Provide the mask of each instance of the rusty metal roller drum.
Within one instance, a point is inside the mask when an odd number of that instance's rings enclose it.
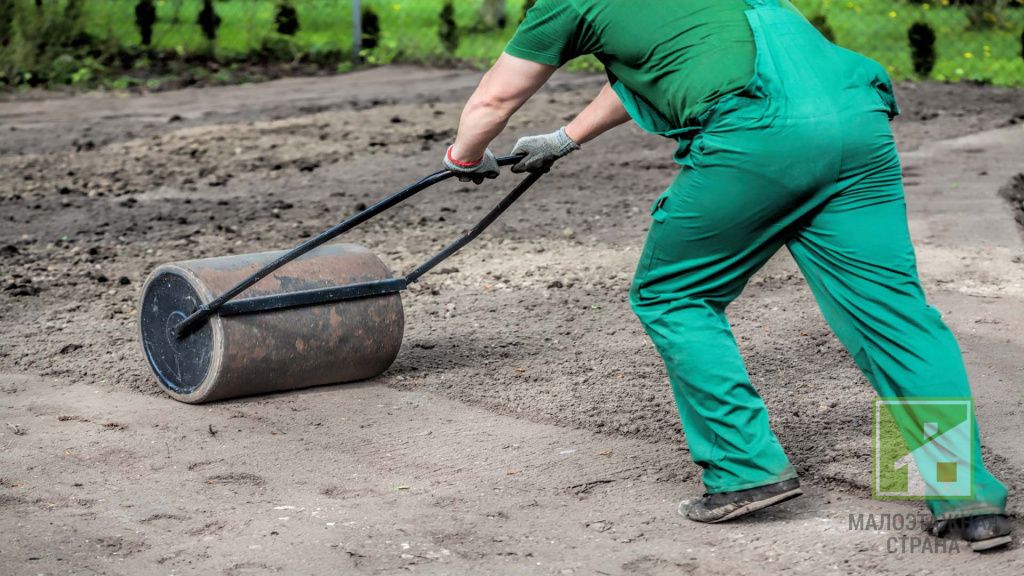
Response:
[[[162,265],[152,272],[144,287],[139,313],[140,336],[145,355],[162,388],[177,400],[194,403],[367,379],[379,375],[391,365],[400,350],[404,328],[403,306],[398,292],[371,297],[284,308],[253,314],[213,315],[199,327],[182,337],[173,329],[197,309],[286,253],[280,251],[179,262]],[[372,252],[356,244],[324,245],[304,255],[256,283],[240,295],[246,298],[259,298],[391,279],[391,272]]]
[[[393,277],[385,264],[366,249],[354,244],[332,245],[328,243],[370,219],[457,174],[444,169],[386,197],[287,251],[187,261],[159,266],[144,285],[139,311],[140,338],[145,356],[161,387],[175,399],[192,404],[237,397],[367,379],[381,374],[392,364],[400,349],[405,325],[400,293],[480,235],[542,176],[543,172],[530,173],[496,204],[477,224],[404,276]],[[520,155],[497,158],[499,166],[512,166],[524,158]]]

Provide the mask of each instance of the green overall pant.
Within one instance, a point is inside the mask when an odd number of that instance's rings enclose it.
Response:
[[[919,280],[907,224],[900,163],[888,121],[898,113],[887,74],[877,63],[827,42],[800,14],[773,0],[749,0],[748,18],[756,38],[756,73],[746,89],[724,98],[700,118],[691,134],[660,124],[652,111],[620,85],[614,86],[636,121],[649,130],[683,139],[677,158],[683,167],[674,184],[653,204],[652,222],[630,294],[632,306],[665,362],[692,458],[704,469],[703,480],[709,493],[748,489],[797,476],[770,425],[765,405],[750,382],[724,311],[752,276],[777,250],[786,245],[808,282],[828,323],[881,397],[966,398],[971,394],[959,347],[937,311],[927,304]],[[966,499],[932,499],[927,503],[937,518],[1004,512],[1006,489],[983,467],[976,427],[973,448],[974,497]]]

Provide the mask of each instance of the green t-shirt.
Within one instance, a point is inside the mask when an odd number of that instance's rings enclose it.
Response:
[[[697,117],[720,97],[741,90],[754,74],[755,42],[744,12],[750,8],[745,0],[537,0],[505,50],[509,55],[552,66],[559,66],[580,55],[593,54],[603,63],[610,74],[657,111],[675,128],[683,128],[687,121]]]

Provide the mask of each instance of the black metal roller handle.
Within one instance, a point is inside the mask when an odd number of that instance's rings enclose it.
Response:
[[[458,173],[445,169],[434,173],[337,224],[319,235],[304,242],[245,279],[210,302],[200,306],[172,329],[176,337],[184,337],[216,314],[230,301],[255,284],[283,266],[426,189],[458,175]],[[300,293],[291,298],[271,297],[265,301],[256,297],[245,301],[245,305],[235,307],[235,313],[246,313],[362,297],[402,290],[424,273],[454,253],[477,236],[543,175],[542,171],[528,175],[510,194],[471,231],[403,279],[386,281],[379,286],[371,285],[362,285],[350,287],[342,287],[304,294]],[[526,157],[522,155],[497,157],[498,166],[508,166],[516,164]]]
[[[521,161],[527,157],[527,154],[516,154],[518,155],[513,155],[498,157],[496,158],[499,166],[509,166],[517,164]]]

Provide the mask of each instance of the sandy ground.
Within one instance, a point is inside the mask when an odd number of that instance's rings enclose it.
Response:
[[[296,573],[751,574],[861,574],[1022,573],[1019,535],[1012,549],[998,554],[937,553],[919,530],[850,530],[850,514],[916,514],[919,505],[870,500],[872,392],[822,320],[794,264],[782,253],[758,275],[729,313],[755,383],[772,411],[773,424],[804,480],[808,496],[738,523],[710,527],[691,524],[675,514],[677,500],[700,493],[698,469],[690,463],[662,368],[625,299],[647,222],[647,206],[672,179],[671,144],[627,127],[566,160],[487,234],[406,295],[407,334],[393,369],[374,381],[196,407],[176,404],[157,391],[135,343],[135,306],[143,278],[157,263],[286,247],[435,169],[457,120],[459,105],[477,79],[474,73],[392,68],[341,76],[125,97],[104,94],[0,103],[0,328],[0,574]],[[1018,440],[1024,401],[1024,243],[999,190],[1024,168],[1024,93],[984,86],[900,85],[904,115],[895,126],[904,156],[910,218],[926,288],[961,340],[973,382],[988,463],[1012,489],[1011,512],[1021,513],[1017,492],[1024,484],[1024,449]],[[448,184],[368,224],[347,238],[371,247],[395,269],[406,270],[481,217],[511,178],[485,187]],[[601,77],[564,75],[521,112],[496,148],[507,151],[515,135],[556,128],[597,90]]]

